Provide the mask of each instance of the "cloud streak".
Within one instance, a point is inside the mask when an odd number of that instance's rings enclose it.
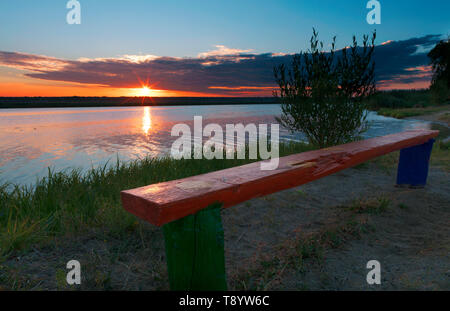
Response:
[[[203,93],[212,95],[255,96],[270,95],[272,90],[276,87],[273,76],[273,67],[282,63],[289,65],[293,59],[291,54],[256,54],[251,50],[245,50],[228,48],[222,45],[217,45],[215,50],[203,53],[194,58],[163,57],[151,55],[127,55],[116,58],[107,58],[68,60],[45,56],[14,52],[0,52],[0,66],[10,67],[26,71],[24,75],[31,78],[50,81],[68,82],[91,85],[99,85],[115,88],[140,88],[143,81],[148,81],[153,89]],[[381,89],[386,89],[391,87],[406,88],[419,85],[428,86],[431,76],[431,70],[428,66],[429,61],[426,55],[426,51],[440,40],[440,36],[436,35],[427,36],[400,41],[388,41],[376,47],[374,58],[376,63],[376,77]]]

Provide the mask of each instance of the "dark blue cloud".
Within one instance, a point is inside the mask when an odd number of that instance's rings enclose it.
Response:
[[[246,93],[253,93],[270,94],[270,88],[275,86],[273,67],[282,63],[289,65],[292,60],[292,55],[257,54],[243,53],[228,55],[215,55],[193,58],[180,58],[166,57],[152,58],[136,61],[125,58],[117,58],[90,60],[67,60],[37,55],[9,52],[0,52],[0,65],[13,67],[30,71],[24,75],[32,78],[55,81],[61,81],[102,85],[112,87],[128,87],[133,88],[140,87],[140,81],[149,81],[154,88],[161,89],[217,94],[242,95]],[[376,47],[374,58],[376,65],[376,76],[381,85],[386,85],[392,82],[414,84],[415,82],[429,80],[429,74],[422,67],[428,65],[429,61],[426,55],[426,51],[440,40],[440,35],[429,35],[422,37],[399,41],[394,41]]]

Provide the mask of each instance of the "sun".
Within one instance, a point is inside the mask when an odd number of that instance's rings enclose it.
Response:
[[[148,84],[141,84],[141,87],[137,88],[133,88],[128,90],[128,96],[147,97],[162,96],[164,93],[164,91],[152,88],[152,86]]]
[[[151,89],[147,86],[143,86],[139,93],[140,93],[140,96],[150,96],[151,94]]]

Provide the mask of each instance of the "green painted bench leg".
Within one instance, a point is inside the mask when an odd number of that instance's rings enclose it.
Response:
[[[163,226],[170,286],[172,290],[227,290],[225,268],[224,245],[224,234],[220,212],[221,208],[221,204],[215,204],[197,213],[167,224]]]

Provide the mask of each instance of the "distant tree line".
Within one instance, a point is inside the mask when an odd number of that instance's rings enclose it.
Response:
[[[45,108],[68,107],[110,107],[133,106],[161,106],[206,105],[225,105],[248,104],[271,104],[278,103],[277,99],[272,97],[243,97],[239,98],[221,97],[81,97],[75,96],[73,97],[0,97],[0,108]]]

